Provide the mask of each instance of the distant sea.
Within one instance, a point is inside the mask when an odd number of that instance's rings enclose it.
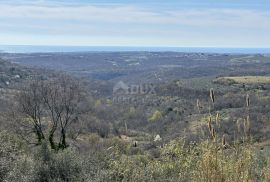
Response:
[[[0,45],[0,52],[11,53],[41,53],[64,52],[134,52],[138,51],[155,52],[185,52],[192,53],[190,52],[209,53],[216,53],[249,54],[270,54],[270,48],[216,48],[188,47],[134,47],[106,46],[43,46],[21,45]]]

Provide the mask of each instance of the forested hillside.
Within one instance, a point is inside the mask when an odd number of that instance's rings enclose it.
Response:
[[[177,53],[169,52],[159,53],[151,52],[81,53],[13,54],[1,53],[0,65],[0,181],[195,181],[270,181],[270,92],[270,56],[261,54],[252,55],[236,54]]]

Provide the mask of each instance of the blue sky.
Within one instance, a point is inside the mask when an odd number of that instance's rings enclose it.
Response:
[[[170,47],[235,47],[270,48],[270,1],[264,0],[171,0],[96,0],[60,0],[56,1],[50,0],[0,0],[0,44],[13,45],[53,45],[108,46],[147,46]]]

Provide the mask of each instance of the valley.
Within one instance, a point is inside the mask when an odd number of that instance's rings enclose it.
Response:
[[[117,160],[123,167],[121,158],[125,156],[136,157],[143,156],[154,160],[154,163],[160,160],[165,160],[162,152],[173,147],[171,143],[180,140],[185,143],[201,145],[205,141],[213,141],[221,142],[226,139],[226,146],[230,148],[252,146],[255,151],[262,151],[262,155],[269,153],[270,125],[269,121],[270,99],[270,65],[270,56],[261,54],[252,55],[232,54],[184,53],[170,52],[97,52],[93,53],[37,53],[25,54],[1,53],[0,69],[1,103],[1,122],[0,127],[12,133],[19,133],[26,138],[24,126],[11,123],[10,116],[19,121],[23,115],[12,114],[11,110],[16,113],[17,103],[21,102],[18,98],[24,91],[36,93],[32,89],[43,85],[47,85],[43,90],[53,88],[60,83],[77,84],[82,90],[84,100],[72,107],[80,107],[81,115],[75,116],[76,120],[67,131],[66,142],[70,148],[77,151],[83,156],[91,153],[93,160],[97,160],[96,152],[100,152],[104,155],[100,162],[104,160],[106,155],[116,155],[117,151],[121,154]],[[54,122],[45,111],[42,115],[40,125],[47,133]],[[62,140],[61,132],[56,131],[55,140]],[[31,143],[35,141],[32,134],[28,135],[26,140]],[[106,170],[101,166],[95,164],[94,170]]]

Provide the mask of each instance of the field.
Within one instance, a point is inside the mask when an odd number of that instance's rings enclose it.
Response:
[[[243,84],[266,84],[270,83],[270,76],[236,76],[232,77],[220,77],[214,81],[220,82],[218,81],[223,82],[233,82]]]
[[[269,63],[269,57],[270,56],[266,55],[259,57],[261,55],[249,55],[247,56],[243,56],[235,58],[233,58],[229,61],[236,63],[238,62],[239,63],[264,63],[262,62],[266,63]]]

